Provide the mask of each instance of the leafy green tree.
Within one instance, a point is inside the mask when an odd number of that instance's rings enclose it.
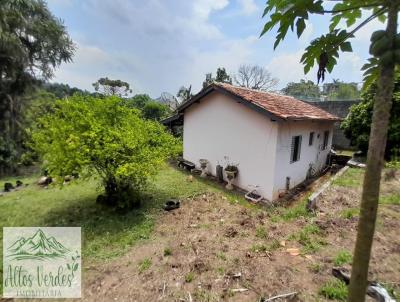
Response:
[[[323,92],[329,100],[352,100],[359,99],[360,97],[360,92],[357,86],[357,83],[345,83],[338,80],[333,80],[333,83],[325,83],[323,86]]]
[[[301,99],[314,99],[312,100],[318,99],[321,97],[321,93],[319,87],[314,82],[309,80],[307,81],[303,79],[298,82],[299,83],[292,82],[288,83],[286,87],[282,89],[282,92],[287,95],[288,95]]]
[[[156,174],[167,158],[176,154],[179,150],[178,141],[165,131],[164,127],[156,122],[142,119],[138,110],[126,108],[120,99],[115,97],[97,98],[76,95],[68,99],[57,101],[54,113],[47,115],[39,120],[40,125],[33,133],[34,147],[42,157],[45,167],[52,176],[63,178],[67,175],[79,174],[83,178],[95,175],[100,177],[105,189],[105,196],[101,195],[97,200],[124,210],[139,204],[139,193],[145,186],[149,178]]]
[[[98,92],[99,92],[106,96],[120,96],[118,97],[126,96],[130,93],[132,93],[132,89],[130,89],[130,87],[129,83],[119,80],[114,80],[110,79],[107,77],[103,78],[101,78],[94,83],[92,85],[97,93]]]
[[[70,62],[74,51],[74,46],[62,22],[50,12],[45,2],[40,0],[2,0],[0,4],[0,135],[1,139],[0,146],[0,157],[9,164],[16,161],[21,152],[22,118],[21,113],[25,105],[22,95],[40,80],[45,80],[51,78],[54,70],[63,62]]]
[[[232,84],[232,79],[227,73],[225,68],[223,67],[219,67],[216,72],[216,76],[214,79],[211,72],[206,74],[206,78],[203,82],[203,88],[207,87],[209,85],[213,82],[218,82]]]
[[[39,88],[25,96],[28,100],[29,106],[24,107],[22,114],[24,116],[23,125],[24,132],[22,137],[23,145],[23,153],[20,159],[20,163],[24,165],[32,165],[34,161],[38,161],[38,156],[32,148],[32,131],[39,126],[38,121],[41,117],[54,112],[55,108],[55,103],[58,98],[54,94],[47,91]]]
[[[147,119],[158,121],[159,121],[164,118],[165,118],[171,114],[171,110],[170,109],[167,105],[154,101],[149,101],[151,102],[146,103],[142,110],[142,116]]]
[[[91,93],[89,92],[75,87],[71,87],[67,84],[59,83],[45,83],[41,85],[40,84],[39,88],[45,90],[50,93],[54,94],[57,99],[59,99],[71,96],[75,94],[76,93],[81,94],[88,95]]]
[[[137,94],[131,98],[127,99],[124,101],[125,105],[129,107],[130,108],[135,108],[140,110],[144,110],[143,109],[147,103],[152,102],[153,100],[149,95],[145,94]]]
[[[227,83],[232,84],[232,80],[230,76],[227,73],[225,68],[223,67],[219,67],[216,72],[216,76],[215,80],[216,82]]]
[[[301,59],[306,74],[318,62],[317,80],[324,80],[326,71],[331,72],[336,64],[340,52],[352,50],[350,39],[354,37],[354,33],[373,20],[377,19],[386,23],[386,29],[374,32],[371,37],[370,53],[372,57],[364,67],[366,77],[365,86],[369,85],[377,79],[377,91],[376,91],[367,159],[367,166],[363,184],[363,190],[361,202],[361,209],[357,237],[354,254],[348,301],[353,302],[364,301],[367,285],[368,269],[378,207],[381,174],[384,162],[384,154],[393,95],[395,64],[400,64],[400,37],[397,31],[397,22],[400,4],[398,0],[336,0],[332,8],[332,2],[320,0],[307,0],[303,1],[289,0],[268,0],[263,16],[268,16],[268,20],[261,34],[262,35],[274,28],[278,27],[274,48],[284,39],[289,29],[296,30],[298,38],[302,35],[306,26],[306,20],[312,15],[331,15],[329,30],[326,34],[314,39],[306,49]],[[340,25],[346,29],[339,29]]]
[[[365,152],[368,150],[368,144],[370,137],[370,133],[374,103],[374,100],[376,96],[377,84],[373,83],[362,95],[362,99],[361,103],[352,106],[348,115],[341,125],[341,127],[344,131],[345,135],[349,138],[352,144],[356,146],[361,150]],[[397,73],[393,97],[388,133],[385,152],[385,158],[390,159],[392,155],[400,154],[400,73]]]

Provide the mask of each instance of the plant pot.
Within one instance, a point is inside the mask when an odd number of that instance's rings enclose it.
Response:
[[[229,171],[225,170],[225,172],[227,176],[228,179],[232,179],[236,178],[237,174],[237,171]]]
[[[200,177],[205,178],[207,175],[207,170],[208,160],[204,159],[200,159],[199,161],[202,173],[201,171],[201,173]]]
[[[237,175],[237,171],[235,171],[225,170],[226,176],[227,176],[228,184],[226,185],[226,189],[231,190],[233,190],[232,182],[234,178],[235,179]]]

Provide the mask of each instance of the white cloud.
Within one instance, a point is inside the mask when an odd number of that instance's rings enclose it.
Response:
[[[258,8],[254,0],[238,0],[239,4],[240,4],[242,9],[244,13],[244,14],[249,15],[254,13]]]
[[[267,67],[274,76],[280,79],[280,87],[284,87],[289,81],[298,81],[304,78],[316,81],[316,70],[305,76],[300,60],[304,48],[309,42],[314,34],[319,31],[318,23],[308,23],[300,40],[294,39],[285,42],[287,48],[280,48],[278,52],[272,52],[272,45],[274,41],[274,33],[270,33],[261,39],[256,37],[264,20],[257,21],[253,18],[244,15],[262,7],[256,7],[253,0],[234,0],[238,5],[227,8],[230,2],[226,0],[201,0],[197,1],[177,0],[150,0],[146,1],[118,0],[111,1],[89,0],[82,2],[78,0],[49,0],[54,1],[73,1],[73,5],[65,16],[76,19],[67,19],[67,25],[74,24],[70,32],[73,38],[79,46],[72,64],[64,64],[57,70],[55,81],[65,82],[78,87],[92,90],[91,84],[100,77],[118,78],[130,83],[135,93],[147,93],[156,98],[163,91],[176,92],[181,85],[193,85],[193,91],[199,90],[207,72],[215,72],[218,67],[224,67],[231,73],[235,73],[240,63],[255,64]],[[364,56],[357,51],[353,54],[345,54],[340,58],[339,63],[333,74],[326,76],[352,81],[361,79],[359,70]],[[368,27],[357,35],[360,41],[369,40]],[[79,19],[78,26],[73,23]],[[214,22],[221,15],[225,16]]]
[[[212,11],[216,11],[224,9],[229,3],[229,1],[227,0],[198,0],[194,2],[194,7],[193,5],[195,15],[203,19],[208,19],[209,16]]]
[[[122,78],[132,82],[131,72],[140,68],[140,60],[136,60],[134,56],[130,56],[129,59],[121,55],[115,56],[97,47],[75,42],[77,49],[72,64],[63,64],[56,72],[56,76],[55,81],[68,83],[72,86],[80,87],[85,89],[92,90],[92,84],[101,77],[107,76],[111,78]]]
[[[355,33],[355,37],[353,40],[358,43],[365,43],[369,45],[370,41],[371,34],[375,31],[377,30],[384,29],[386,25],[382,23],[376,19],[375,19],[368,23],[358,31]]]
[[[218,67],[222,67],[226,68],[227,72],[232,75],[236,72],[240,64],[250,61],[253,53],[253,46],[258,39],[254,36],[247,37],[249,38],[234,40],[227,40],[222,42],[216,50],[201,52],[197,51],[192,54],[191,63],[186,66],[185,72],[188,76],[190,78],[194,79],[193,86],[195,91],[200,89],[206,73],[212,72],[215,77],[215,72]]]
[[[305,22],[306,26],[300,38],[299,39],[299,43],[300,43],[302,47],[308,46],[311,40],[314,33],[314,27],[312,23],[311,23],[307,20],[305,20]]]
[[[92,0],[85,3],[84,10],[87,18],[103,21],[97,24],[96,34],[83,36],[71,31],[77,41],[78,49],[75,55],[73,64],[65,64],[57,71],[55,81],[67,82],[72,85],[92,90],[91,84],[100,77],[118,78],[128,82],[132,85],[135,93],[147,92],[156,97],[163,91],[169,91],[173,93],[182,85],[193,85],[194,90],[199,90],[207,72],[215,72],[216,68],[222,66],[231,71],[236,71],[238,65],[251,57],[253,44],[258,39],[253,36],[241,39],[227,38],[218,27],[209,21],[209,17],[213,12],[224,9],[228,4],[228,0],[203,0],[194,2],[183,0],[175,0],[173,7],[162,0],[149,0],[138,6],[127,0],[104,1]]]
[[[294,53],[285,53],[275,56],[266,67],[272,74],[280,80],[279,87],[281,88],[285,87],[288,82],[297,82],[301,79],[311,80],[315,82],[317,81],[316,73],[319,66],[315,65],[308,74],[304,74],[303,66],[300,62],[301,57],[303,54],[303,50],[300,50]],[[326,71],[325,78],[325,82],[330,82],[334,79],[339,79],[346,82],[360,82],[362,78],[361,68],[364,63],[362,59],[355,53],[346,52],[341,54],[337,64],[331,74]]]
[[[286,86],[287,83],[292,82],[297,82],[301,79],[309,79],[310,77],[304,74],[304,70],[302,64],[300,63],[300,59],[304,51],[301,50],[294,53],[283,53],[279,55],[274,56],[266,67],[270,71],[272,75],[280,80],[279,84],[282,87]]]

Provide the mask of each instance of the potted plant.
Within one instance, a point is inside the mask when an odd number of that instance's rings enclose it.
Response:
[[[233,164],[227,164],[227,165],[224,170],[225,170],[226,176],[228,180],[228,185],[227,183],[226,187],[228,190],[232,190],[233,189],[232,182],[237,176],[238,172],[238,168],[237,165]]]
[[[201,170],[202,172],[200,176],[204,178],[207,176],[207,171],[206,171],[208,163],[208,160],[206,159],[200,159],[199,161]]]

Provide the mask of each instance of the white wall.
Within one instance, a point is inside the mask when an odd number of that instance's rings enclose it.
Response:
[[[216,175],[216,164],[226,165],[225,156],[229,157],[229,162],[239,164],[239,173],[233,184],[247,191],[249,185],[260,185],[259,192],[266,198],[271,200],[273,192],[276,145],[278,126],[277,122],[273,122],[265,116],[252,110],[220,93],[214,92],[191,106],[184,112],[184,158],[199,166],[199,159],[203,158],[209,160],[209,173]]]
[[[305,180],[310,163],[312,163],[317,171],[324,167],[331,147],[333,128],[333,122],[296,121],[280,122],[279,127],[276,154],[273,200],[277,198],[280,192],[285,190],[286,186],[286,177],[290,177],[290,189]],[[292,136],[302,135],[302,139],[300,157],[299,161],[291,163],[291,148]],[[327,149],[322,150],[324,134],[325,130],[329,130],[329,137]],[[315,131],[313,145],[309,147],[309,133]]]

